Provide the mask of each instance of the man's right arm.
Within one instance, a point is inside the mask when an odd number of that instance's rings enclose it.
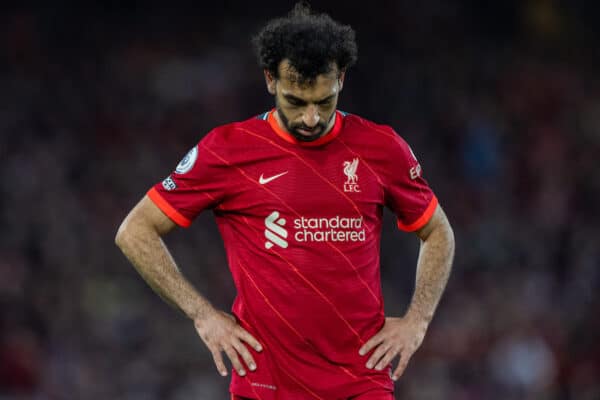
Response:
[[[152,289],[167,302],[178,308],[192,320],[203,319],[214,310],[208,301],[199,295],[187,279],[182,275],[161,237],[174,229],[177,225],[163,213],[146,195],[131,211],[119,228],[115,240],[117,245]]]
[[[152,289],[166,301],[179,309],[193,321],[197,331],[211,352],[220,375],[226,375],[227,371],[221,357],[221,351],[225,351],[234,366],[240,375],[245,375],[244,369],[237,356],[239,353],[252,371],[256,366],[243,341],[260,351],[260,344],[245,330],[239,326],[231,316],[215,309],[193,286],[181,273],[161,237],[174,229],[176,225],[155,205],[151,199],[145,196],[131,211],[119,227],[115,240],[117,245]]]

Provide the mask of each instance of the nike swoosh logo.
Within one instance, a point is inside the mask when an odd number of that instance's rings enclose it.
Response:
[[[259,183],[262,185],[266,184],[288,173],[288,171],[286,171],[284,172],[279,174],[266,178],[263,177],[263,173],[259,178]]]

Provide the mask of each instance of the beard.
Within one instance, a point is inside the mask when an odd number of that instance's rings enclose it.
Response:
[[[311,142],[316,140],[325,134],[328,126],[331,120],[335,115],[335,110],[332,114],[327,121],[321,121],[317,123],[313,128],[309,127],[302,123],[291,123],[287,117],[283,112],[277,104],[276,108],[281,121],[285,127],[288,132],[298,140],[304,142]],[[301,133],[300,130],[311,133],[307,136],[306,133]]]

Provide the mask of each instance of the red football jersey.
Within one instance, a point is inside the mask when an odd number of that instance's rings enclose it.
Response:
[[[218,127],[205,136],[185,157],[170,176],[150,189],[148,195],[161,210],[179,225],[187,227],[202,210],[212,208],[222,237],[237,294],[232,310],[241,325],[259,340],[264,349],[260,354],[250,349],[257,363],[257,370],[241,377],[234,372],[230,389],[233,394],[256,399],[344,399],[374,389],[394,390],[389,367],[379,372],[365,367],[368,356],[359,356],[358,349],[384,325],[384,311],[380,278],[379,254],[383,207],[387,206],[397,215],[399,228],[412,232],[426,225],[436,208],[437,199],[421,175],[421,167],[407,143],[389,127],[373,123],[354,115],[336,112],[336,123],[329,133],[313,142],[301,142],[279,127],[272,111],[248,120]]]

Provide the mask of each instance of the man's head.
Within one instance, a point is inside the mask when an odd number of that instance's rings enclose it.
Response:
[[[339,24],[324,14],[311,14],[309,7],[303,3],[298,3],[287,17],[274,19],[267,24],[253,40],[261,66],[264,70],[268,91],[275,96],[277,110],[280,120],[289,132],[301,141],[312,141],[324,134],[333,123],[339,93],[343,86],[345,72],[357,60],[357,48],[354,32],[351,27]]]

